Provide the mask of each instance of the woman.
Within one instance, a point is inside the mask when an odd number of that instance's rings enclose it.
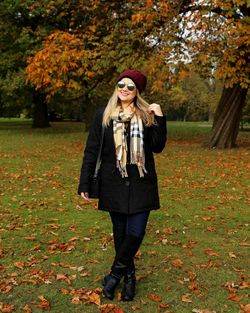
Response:
[[[113,235],[116,255],[109,274],[105,276],[102,282],[104,295],[109,299],[113,299],[115,290],[122,277],[124,277],[124,283],[122,291],[122,300],[127,301],[132,301],[135,295],[135,285],[136,281],[135,274],[134,256],[138,250],[143,239],[150,211],[159,209],[159,198],[153,152],[158,153],[163,150],[166,140],[166,118],[161,109],[160,105],[154,103],[150,105],[139,95],[145,89],[147,80],[145,75],[135,70],[125,70],[118,78],[114,92],[105,109],[98,111],[91,127],[84,154],[83,162],[78,190],[78,194],[82,196],[84,200],[89,201],[89,177],[93,175],[101,140],[102,124],[105,128],[101,158],[101,166],[100,170],[101,186],[98,208],[109,212],[113,226]]]

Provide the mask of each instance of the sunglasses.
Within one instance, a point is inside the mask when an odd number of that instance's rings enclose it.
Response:
[[[125,84],[125,82],[123,81],[119,81],[117,84],[118,88],[122,89],[126,86],[128,87],[126,88],[130,91],[132,91],[137,87],[132,83]]]

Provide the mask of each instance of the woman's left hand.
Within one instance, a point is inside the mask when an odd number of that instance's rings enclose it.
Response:
[[[150,104],[148,108],[148,112],[151,113],[153,113],[157,116],[163,116],[162,109],[161,111],[161,106],[159,104],[153,103],[154,104]]]

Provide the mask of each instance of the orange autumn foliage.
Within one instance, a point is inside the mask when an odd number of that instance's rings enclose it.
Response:
[[[191,0],[170,2],[165,0],[155,1],[147,0],[144,5],[135,0],[119,3],[115,1],[109,1],[109,7],[103,1],[97,0],[84,5],[80,1],[76,1],[58,13],[62,16],[70,15],[69,22],[71,29],[67,31],[54,30],[48,38],[44,40],[42,48],[35,55],[28,58],[27,75],[27,81],[31,82],[38,89],[42,88],[48,96],[48,100],[56,93],[65,90],[73,90],[77,93],[84,89],[89,82],[98,81],[100,75],[107,73],[111,77],[114,71],[120,71],[127,67],[133,67],[142,68],[149,76],[153,77],[151,91],[156,92],[166,88],[166,82],[175,83],[186,78],[189,74],[186,64],[192,62],[201,73],[207,76],[215,76],[224,80],[227,88],[239,83],[243,89],[249,87],[249,69],[247,65],[249,61],[249,29],[247,23],[249,17],[248,2],[244,0],[212,0],[202,0],[198,2]],[[55,12],[57,1],[49,1],[45,7],[46,12]],[[89,18],[77,23],[79,15],[85,17],[87,13]],[[30,10],[35,9],[31,5]]]

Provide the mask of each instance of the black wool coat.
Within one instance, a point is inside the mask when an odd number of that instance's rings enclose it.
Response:
[[[165,148],[167,130],[166,123],[166,116],[155,116],[156,124],[149,127],[144,127],[144,137],[145,167],[148,173],[145,173],[143,178],[140,178],[137,165],[127,164],[128,177],[122,178],[120,173],[116,165],[115,147],[113,135],[113,123],[111,121],[109,126],[105,128],[101,160],[102,160],[100,171],[101,184],[101,188],[98,206],[99,210],[128,214],[132,214],[150,210],[155,210],[160,208],[157,179],[154,160],[153,153],[159,153]],[[96,114],[91,127],[84,152],[82,167],[81,168],[80,181],[78,189],[78,195],[82,192],[88,192],[89,188],[89,178],[94,172],[101,139],[102,125],[102,118],[104,109],[99,109]]]

